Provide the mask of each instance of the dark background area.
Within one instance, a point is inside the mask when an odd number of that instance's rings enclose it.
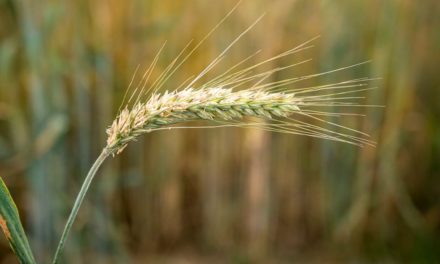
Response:
[[[271,64],[272,68],[309,58],[314,60],[291,71],[273,76],[274,80],[320,72],[371,60],[368,64],[311,80],[309,84],[316,85],[364,77],[381,77],[372,83],[377,89],[365,92],[365,104],[385,104],[386,108],[360,108],[354,110],[366,117],[331,120],[369,133],[378,146],[364,148],[323,140],[251,129],[225,128],[210,130],[176,130],[151,133],[130,144],[122,154],[106,161],[95,180],[66,245],[63,263],[332,263],[440,263],[440,73],[440,3],[436,0],[417,1],[407,0],[368,1],[244,0],[232,15],[163,88],[171,90],[188,77],[198,72],[262,13],[267,12],[263,20],[234,47],[217,71],[221,72],[258,49],[262,49],[260,58],[272,56],[319,35],[312,49]],[[125,91],[137,66],[147,67],[164,41],[168,41],[154,74],[158,75],[191,39],[200,40],[233,8],[237,1],[215,1],[131,0],[23,1],[0,0],[0,172],[16,201],[38,263],[48,263],[55,249],[64,224],[83,179],[106,140],[105,130],[114,118]],[[16,263],[5,239],[0,239],[0,263]]]

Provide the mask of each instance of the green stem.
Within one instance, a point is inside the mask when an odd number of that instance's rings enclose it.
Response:
[[[78,213],[80,207],[88,190],[93,179],[97,171],[106,158],[110,155],[109,151],[105,148],[103,150],[92,166],[87,175],[84,181],[78,194],[70,214],[65,226],[55,253],[54,258],[52,263],[55,264],[57,263],[65,242],[72,226]]]

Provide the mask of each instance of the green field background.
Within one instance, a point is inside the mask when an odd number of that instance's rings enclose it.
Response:
[[[184,80],[200,71],[238,35],[264,13],[265,17],[237,43],[211,75],[221,73],[240,60],[261,49],[255,60],[270,57],[319,35],[313,48],[266,66],[274,68],[311,58],[311,62],[273,76],[275,80],[326,71],[370,60],[364,65],[296,84],[292,88],[336,82],[363,77],[382,78],[369,83],[375,90],[367,91],[362,103],[384,105],[384,108],[357,108],[356,112],[366,116],[328,120],[368,132],[378,147],[360,147],[313,138],[237,128],[162,131],[148,134],[128,146],[121,155],[108,159],[96,177],[66,245],[63,263],[440,263],[440,2],[436,0],[417,1],[409,0],[337,0],[243,0],[235,11],[164,86],[163,90],[173,90]],[[138,66],[143,71],[151,62],[163,43],[167,42],[153,75],[158,76],[192,38],[197,43],[233,8],[237,1],[113,0],[39,0],[0,0],[0,172],[17,203],[38,263],[49,263],[67,217],[84,176],[106,142],[105,131],[114,118],[133,74]],[[16,263],[5,238],[0,237],[0,263]]]

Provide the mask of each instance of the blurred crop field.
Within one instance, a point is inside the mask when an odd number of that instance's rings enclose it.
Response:
[[[385,108],[361,108],[354,110],[366,117],[347,117],[331,120],[369,133],[378,147],[360,147],[307,137],[236,128],[174,130],[151,133],[130,144],[122,154],[107,160],[93,183],[66,245],[62,263],[440,263],[440,2],[436,0],[415,1],[411,0],[244,0],[231,15],[168,82],[164,90],[172,90],[187,78],[199,72],[237,36],[265,12],[265,17],[237,43],[215,72],[220,73],[261,48],[257,59],[270,57],[320,35],[313,43],[315,47],[267,66],[273,68],[310,58],[311,62],[273,76],[274,80],[322,72],[366,61],[372,62],[349,69],[316,78],[296,86],[318,85],[364,77],[381,78],[370,83],[378,89],[365,92],[364,104],[384,104]],[[105,129],[111,124],[137,66],[142,71],[149,65],[162,45],[168,41],[153,75],[158,76],[190,40],[200,41],[239,1],[111,0],[20,0],[0,0],[0,172],[15,199],[38,262],[49,264],[76,195],[87,172],[106,141]],[[0,237],[0,263],[17,263],[5,237]]]

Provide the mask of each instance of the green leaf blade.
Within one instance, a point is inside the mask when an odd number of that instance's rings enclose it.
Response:
[[[11,247],[17,257],[22,264],[32,264],[36,263],[28,242],[27,237],[22,226],[17,208],[11,196],[9,191],[4,182],[0,176],[0,227],[8,240]]]

